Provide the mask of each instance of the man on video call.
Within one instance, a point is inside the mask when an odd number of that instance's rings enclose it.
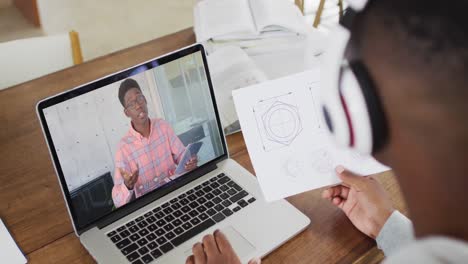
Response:
[[[134,199],[139,197],[170,181],[169,177],[173,175],[176,168],[185,151],[185,147],[168,123],[161,119],[150,119],[148,115],[147,101],[140,88],[139,84],[133,79],[128,78],[120,84],[118,96],[121,103],[124,109],[124,114],[131,119],[131,125],[129,130],[125,136],[120,140],[115,156],[114,186],[112,190],[112,195],[115,206],[119,207]],[[193,156],[185,165],[186,172],[192,170],[197,166],[197,156]]]

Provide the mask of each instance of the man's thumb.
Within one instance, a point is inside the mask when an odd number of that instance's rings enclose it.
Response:
[[[340,165],[336,167],[335,170],[338,176],[342,181],[344,183],[347,185],[353,186],[354,187],[358,187],[363,183],[364,179],[362,176],[357,175],[353,173],[348,170],[347,170],[342,166]]]
[[[257,257],[252,259],[247,263],[250,264],[261,264],[261,259]]]

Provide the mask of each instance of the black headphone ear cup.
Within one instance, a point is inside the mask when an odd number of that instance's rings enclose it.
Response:
[[[372,153],[375,153],[382,149],[387,142],[388,138],[388,129],[387,122],[382,106],[379,96],[378,96],[375,84],[368,72],[366,67],[359,61],[354,61],[349,63],[349,67],[353,72],[358,82],[360,87],[367,107],[370,120],[373,140],[372,144]]]

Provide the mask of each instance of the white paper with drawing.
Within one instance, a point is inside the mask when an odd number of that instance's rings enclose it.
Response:
[[[337,147],[331,140],[321,118],[317,99],[319,95],[319,70],[312,70],[283,78],[258,84],[253,86],[233,91],[233,96],[247,148],[259,182],[265,197],[268,202],[313,189],[338,183],[339,181],[334,171],[335,166],[342,165],[351,170],[362,175],[367,175],[384,171],[389,169],[371,158]]]

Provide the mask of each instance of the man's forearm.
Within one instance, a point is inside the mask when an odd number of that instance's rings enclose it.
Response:
[[[399,212],[400,211],[395,210],[392,214],[387,220],[376,238],[377,245],[384,253],[387,256],[391,255],[392,253],[405,244],[413,240],[414,236],[413,224],[408,218]]]

